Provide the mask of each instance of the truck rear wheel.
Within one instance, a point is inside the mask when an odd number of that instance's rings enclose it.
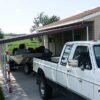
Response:
[[[24,73],[28,75],[29,73],[30,75],[31,70],[30,72],[30,67],[27,65],[25,65],[24,68]]]
[[[51,87],[47,84],[45,79],[43,78],[39,78],[39,89],[40,95],[43,100],[46,100],[52,97],[52,87]]]

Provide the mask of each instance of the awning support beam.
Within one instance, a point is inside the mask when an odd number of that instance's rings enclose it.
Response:
[[[88,42],[89,40],[89,26],[86,27],[86,28],[87,40]]]

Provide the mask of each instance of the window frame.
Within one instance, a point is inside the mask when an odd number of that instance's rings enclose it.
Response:
[[[61,57],[60,64],[62,66],[66,66],[68,63],[68,59],[70,55],[73,45],[74,44],[67,44],[64,49]],[[65,58],[66,59],[66,63],[61,62],[63,61],[63,55],[66,53],[68,53],[68,55],[67,59]],[[65,52],[67,47],[70,46],[70,51],[69,52]]]
[[[98,65],[96,58],[96,54],[94,48],[94,47],[99,46],[100,46],[100,45],[96,44],[97,45],[93,45],[93,48],[94,56],[97,67],[98,68],[100,69],[100,67]]]
[[[74,59],[75,54],[78,47],[87,47],[88,49],[89,56],[90,62],[90,66],[91,64],[90,68],[83,68],[87,70],[92,70],[92,64],[91,59],[90,50],[88,45],[77,45],[74,50],[74,52],[72,56],[72,59]],[[80,68],[79,65],[78,68]]]

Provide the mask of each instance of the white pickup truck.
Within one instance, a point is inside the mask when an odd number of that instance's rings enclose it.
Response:
[[[49,83],[54,83],[58,86],[62,87],[65,89],[70,90],[83,97],[86,99],[93,100],[100,100],[100,41],[90,41],[84,42],[86,41],[81,41],[79,42],[69,42],[64,45],[61,55],[59,58],[59,62],[57,63],[56,63],[53,61],[51,61],[51,62],[35,58],[33,60],[33,71],[37,73],[38,77],[38,81],[40,93],[42,98],[46,100],[51,97],[52,93],[52,85]]]

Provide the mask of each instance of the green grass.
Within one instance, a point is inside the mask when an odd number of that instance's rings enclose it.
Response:
[[[4,95],[3,95],[1,87],[0,88],[0,100],[5,100],[4,97]]]
[[[26,46],[26,48],[30,48],[28,47],[32,48],[36,48],[42,45],[42,41],[41,43],[37,38],[32,38],[34,39],[27,39],[13,42],[8,43],[8,52],[9,50],[12,54],[13,49],[15,48],[19,48],[19,44],[20,44],[24,43]],[[5,36],[5,38],[11,38],[11,36]]]
[[[14,47],[15,48],[19,48],[19,44],[24,43],[26,46],[26,48],[31,48],[29,47],[34,48],[36,48],[42,45],[42,43],[41,43],[36,39],[34,38],[33,40],[27,39],[28,40],[23,40],[14,42],[8,43],[8,49],[11,53]]]

